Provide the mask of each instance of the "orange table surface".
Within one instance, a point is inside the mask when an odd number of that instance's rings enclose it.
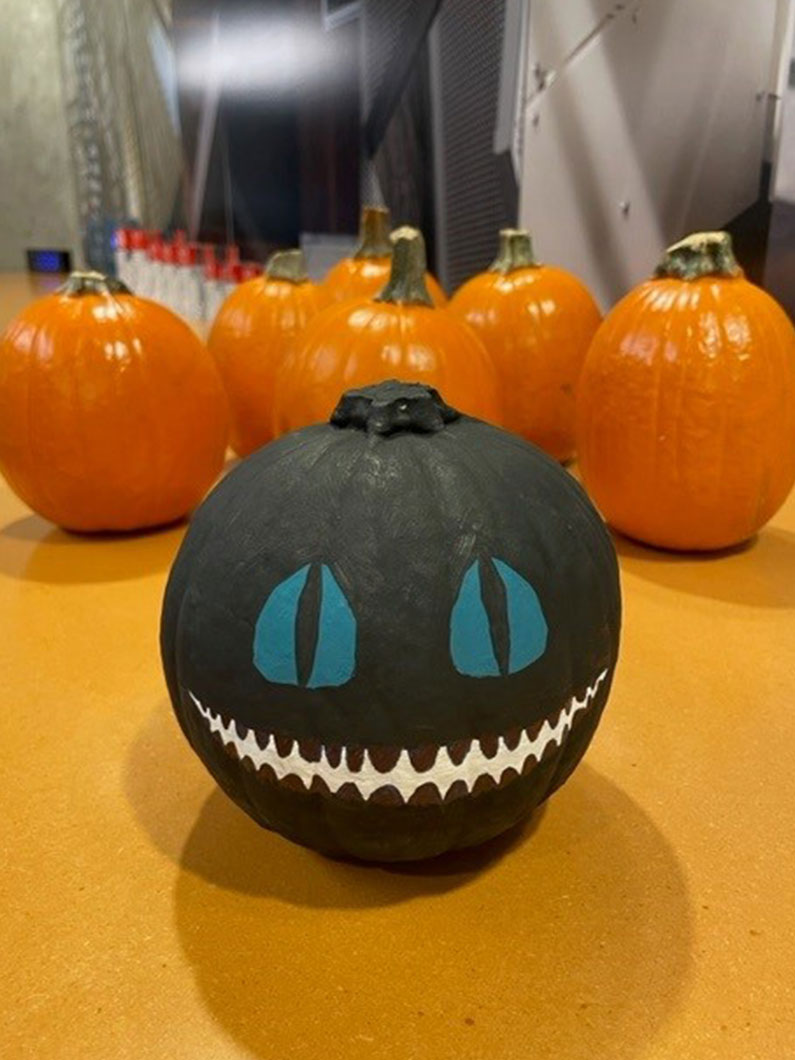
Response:
[[[333,862],[259,829],[218,791],[182,737],[170,711],[158,655],[159,611],[165,577],[185,527],[115,540],[71,537],[31,514],[4,486],[0,490],[0,646],[2,805],[0,820],[0,1056],[41,1060],[229,1060],[246,1057],[300,1060],[575,1060],[787,1060],[795,1055],[795,497],[750,547],[712,559],[677,558],[618,541],[626,612],[621,659],[610,703],[591,749],[571,780],[519,834],[429,864],[390,869]],[[26,280],[0,278],[0,323],[30,296]]]

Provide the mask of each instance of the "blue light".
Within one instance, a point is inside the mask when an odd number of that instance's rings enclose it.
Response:
[[[28,255],[28,266],[31,272],[56,273],[68,270],[68,256],[66,252],[54,250],[29,250]]]

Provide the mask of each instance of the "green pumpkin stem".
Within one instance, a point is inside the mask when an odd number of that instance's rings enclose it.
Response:
[[[507,274],[519,269],[535,267],[539,264],[534,255],[531,236],[528,231],[521,229],[504,228],[499,231],[499,248],[497,256],[489,267],[488,271]]]
[[[287,281],[296,284],[305,283],[308,279],[305,260],[302,250],[298,249],[289,249],[291,250],[276,251],[268,258],[265,268],[265,276],[269,279],[275,279]]]
[[[73,297],[88,295],[104,295],[131,294],[130,289],[121,281],[115,278],[96,271],[73,271],[63,285],[58,289],[60,293]]]
[[[714,276],[728,278],[742,277],[743,271],[734,257],[731,235],[724,231],[695,233],[668,247],[661,262],[655,270],[655,278],[669,277],[690,280],[706,276]]]
[[[393,251],[391,273],[388,282],[374,300],[382,302],[423,305],[432,307],[433,303],[425,282],[426,260],[425,247],[423,235],[416,229],[406,225],[395,230],[391,236]]]
[[[356,259],[366,259],[391,257],[393,250],[389,235],[390,216],[389,211],[386,207],[367,205],[362,208],[360,224],[359,242],[353,256]]]

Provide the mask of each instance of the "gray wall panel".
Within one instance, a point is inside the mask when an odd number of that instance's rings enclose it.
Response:
[[[0,0],[0,270],[24,269],[26,247],[57,247],[79,252],[78,211],[65,121],[55,0]]]

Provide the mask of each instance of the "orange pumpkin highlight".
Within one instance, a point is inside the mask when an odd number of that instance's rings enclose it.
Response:
[[[272,440],[272,400],[276,370],[296,337],[328,301],[322,290],[307,278],[303,256],[300,250],[276,252],[268,261],[264,275],[241,284],[226,299],[217,315],[209,336],[208,345],[220,371],[229,400],[232,418],[231,445],[243,457]]]
[[[330,269],[324,281],[324,286],[331,300],[336,302],[360,298],[373,297],[379,293],[389,279],[391,267],[392,247],[389,234],[390,224],[390,213],[385,207],[363,206],[361,215],[359,244],[353,256],[344,258]],[[442,288],[432,274],[426,271],[425,276],[426,286],[434,304],[441,307],[447,304],[447,298]]]
[[[82,531],[131,530],[173,522],[195,507],[222,468],[228,429],[228,414],[222,384],[207,350],[187,324],[164,307],[132,295],[124,286],[97,273],[75,273],[59,292],[36,300],[11,322],[0,341],[0,469],[21,499],[42,516],[68,529]]]
[[[394,253],[389,283],[378,297],[331,306],[312,321],[279,372],[274,400],[274,428],[276,435],[319,421],[328,420],[342,391],[396,377],[437,387],[452,405],[474,416],[499,423],[501,410],[496,374],[488,353],[470,328],[443,309],[433,307],[425,282],[425,251],[421,234],[413,228],[402,228],[393,233]]]
[[[537,264],[533,255],[530,237],[525,230],[504,229],[500,233],[500,251],[490,269],[471,278],[454,295],[448,308],[471,326],[492,355],[501,383],[505,427],[536,444],[561,462],[573,458],[575,446],[576,387],[587,350],[602,317],[588,289],[573,274],[554,266]]]
[[[712,550],[734,545],[752,536],[780,508],[795,480],[795,331],[781,307],[764,291],[747,281],[735,261],[728,233],[698,233],[669,248],[654,278],[635,288],[608,314],[593,341],[581,378],[578,413],[578,448],[583,481],[609,523],[624,533],[652,545],[679,550]]]

